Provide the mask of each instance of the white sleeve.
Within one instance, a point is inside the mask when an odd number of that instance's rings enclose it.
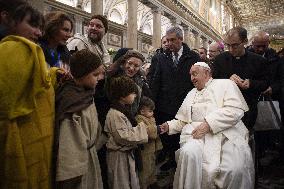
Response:
[[[225,93],[223,99],[223,106],[215,111],[212,112],[205,117],[205,119],[209,125],[213,133],[215,134],[219,132],[227,129],[234,126],[235,125],[240,121],[243,116],[245,111],[247,111],[247,106],[245,101],[238,87],[232,82],[227,82],[227,86],[225,89]]]
[[[167,123],[169,126],[169,131],[168,133],[169,135],[176,134],[181,132],[183,128],[187,123],[180,120],[173,119],[173,120],[167,122]]]

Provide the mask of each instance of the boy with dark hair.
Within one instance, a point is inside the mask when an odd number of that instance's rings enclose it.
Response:
[[[11,25],[13,23],[12,20],[13,20],[12,18],[17,7],[23,4],[28,4],[23,0],[8,0],[10,1],[4,0],[0,0],[0,40],[10,33]]]
[[[144,123],[137,123],[134,117],[131,113],[129,105],[133,103],[138,91],[137,86],[133,80],[125,76],[111,78],[109,89],[109,97],[112,104],[106,118],[105,126],[105,130],[108,136],[107,147],[107,157],[108,173],[109,189],[139,189],[139,181],[137,173],[137,169],[141,163],[138,158],[141,158],[137,152],[138,144],[146,143],[148,140],[148,136],[146,126]]]
[[[92,188],[94,189],[103,188],[100,166],[97,154],[97,150],[102,146],[101,142],[104,137],[102,134],[98,120],[96,107],[94,103],[94,90],[99,80],[103,79],[104,73],[104,69],[100,58],[96,55],[85,49],[74,53],[70,61],[70,67],[71,73],[74,79],[67,81],[57,90],[56,97],[56,128],[55,147],[57,147],[57,162],[56,179],[58,188],[79,189],[88,189]]]

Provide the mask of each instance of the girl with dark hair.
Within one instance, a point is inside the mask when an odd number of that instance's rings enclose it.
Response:
[[[46,61],[49,67],[59,67],[65,69],[67,72],[69,69],[69,64],[70,54],[66,46],[66,42],[71,36],[73,27],[73,23],[69,16],[63,12],[55,11],[56,12],[51,12],[46,15],[45,16],[45,21],[44,34],[41,40],[40,39],[40,44],[43,50],[45,55]]]
[[[44,19],[41,13],[28,4],[23,4],[19,6],[18,6],[12,15],[12,18],[14,22],[13,26],[11,28],[11,33],[12,35],[16,35],[24,37],[36,43],[42,35],[42,31],[44,24]]]
[[[147,143],[148,137],[146,126],[143,122],[138,124],[130,111],[129,106],[133,103],[137,93],[137,86],[134,81],[127,77],[123,76],[121,77],[117,77],[112,79],[110,85],[110,91],[109,95],[111,102],[111,107],[107,115],[104,129],[108,136],[108,140],[106,145],[107,149],[108,180],[110,189],[139,189],[139,181],[137,173],[137,168],[135,158],[139,158],[138,154],[135,157],[135,149],[137,149],[137,144]],[[141,161],[137,161],[137,163],[141,163]]]

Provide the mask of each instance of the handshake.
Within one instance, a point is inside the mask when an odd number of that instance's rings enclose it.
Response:
[[[157,130],[158,134],[163,134],[169,131],[169,124],[168,126],[167,122],[164,123],[160,125],[157,125]]]

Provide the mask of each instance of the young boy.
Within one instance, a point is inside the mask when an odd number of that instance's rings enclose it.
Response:
[[[85,49],[77,52],[71,57],[70,64],[70,69],[73,79],[65,82],[56,92],[56,131],[55,144],[57,155],[56,186],[61,189],[92,189],[102,189],[103,187],[99,162],[97,155],[97,151],[100,147],[99,142],[103,137],[100,126],[98,121],[96,108],[93,100],[94,90],[99,80],[103,78],[104,72],[104,68],[99,57],[96,55]]]
[[[108,136],[107,147],[107,154],[108,176],[109,185],[110,189],[140,189],[135,158],[135,149],[137,149],[137,144],[147,143],[148,137],[146,126],[144,123],[138,124],[135,119],[130,110],[130,106],[134,101],[138,90],[137,86],[133,80],[125,76],[120,77],[115,77],[110,80],[109,92],[108,92],[111,103],[111,107],[107,115],[105,125],[105,130]]]
[[[156,155],[157,151],[162,149],[162,145],[159,137],[157,134],[157,129],[155,119],[153,115],[154,114],[153,112],[155,108],[155,105],[153,101],[149,98],[144,96],[140,101],[140,105],[138,110],[138,114],[136,117],[137,122],[139,123],[143,122],[146,126],[148,131],[148,143],[144,144],[142,150],[141,154],[142,160],[142,165],[143,169],[139,172],[139,176],[140,184],[142,189],[153,188],[158,188],[156,187],[155,187],[157,179],[156,178],[156,165],[155,167]]]

